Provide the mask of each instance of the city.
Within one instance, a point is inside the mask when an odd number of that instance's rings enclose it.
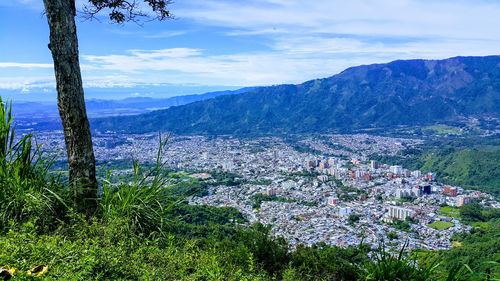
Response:
[[[471,227],[463,224],[457,218],[448,216],[439,211],[443,206],[460,207],[476,199],[497,209],[500,205],[490,194],[437,183],[432,172],[425,173],[389,163],[381,163],[370,159],[370,155],[394,155],[403,150],[421,145],[423,140],[373,136],[365,134],[347,135],[299,136],[294,144],[279,137],[267,137],[239,139],[234,137],[171,136],[162,158],[166,168],[189,173],[194,178],[209,183],[208,196],[190,198],[190,204],[237,208],[251,224],[257,222],[271,226],[273,235],[283,237],[292,245],[312,245],[320,243],[344,247],[367,243],[374,249],[383,241],[389,245],[399,246],[407,242],[409,247],[415,249],[448,249],[452,247],[452,236],[457,233],[469,231]],[[159,142],[157,134],[122,135],[109,132],[95,135],[94,139],[97,162],[103,164],[113,161],[137,161],[150,164],[155,159]],[[55,159],[64,160],[64,143],[60,132],[37,133],[37,142],[49,153],[58,152]],[[212,171],[222,171],[233,174],[241,179],[241,184],[229,186],[219,185],[211,176]],[[114,173],[131,173],[129,168]]]

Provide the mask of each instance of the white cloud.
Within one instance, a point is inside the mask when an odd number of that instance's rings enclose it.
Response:
[[[350,66],[401,59],[420,58],[436,59],[460,55],[485,55],[496,54],[500,48],[500,17],[500,3],[489,1],[370,0],[349,1],[329,0],[318,0],[306,2],[297,0],[263,0],[245,1],[223,0],[193,0],[176,6],[175,14],[181,20],[191,20],[201,25],[208,25],[225,28],[225,36],[257,36],[261,43],[268,46],[267,50],[252,51],[214,55],[214,50],[205,50],[194,48],[178,48],[154,50],[133,50],[116,54],[83,56],[85,63],[94,70],[127,75],[136,82],[147,83],[188,83],[193,82],[210,85],[265,85],[283,83],[297,83],[310,79],[332,75]]]
[[[221,28],[223,35],[232,37],[239,36],[253,38],[266,48],[221,54],[218,49],[209,49],[207,42],[192,40],[190,48],[168,48],[148,50],[119,50],[106,54],[83,54],[81,58],[84,83],[88,87],[131,87],[135,85],[170,83],[174,84],[235,85],[247,86],[286,83],[299,83],[306,80],[333,75],[348,67],[363,64],[386,62],[397,59],[423,58],[436,59],[462,55],[486,55],[497,54],[500,49],[500,1],[432,0],[358,0],[354,1],[334,0],[316,0],[312,1],[294,0],[192,0],[177,3],[173,12],[180,21],[190,21],[199,26],[209,26]],[[0,79],[0,88],[13,88],[40,87],[54,82],[38,78],[15,81]],[[51,64],[0,62],[0,68],[45,69],[49,72]],[[185,30],[173,31],[169,30],[155,34],[141,33],[150,39],[187,35]],[[19,3],[33,0],[15,0]]]
[[[0,77],[0,89],[7,90],[21,90],[25,92],[29,91],[30,89],[37,88],[49,88],[54,87],[54,76],[27,76],[25,77]]]
[[[175,37],[187,34],[189,32],[184,30],[183,30],[181,31],[164,31],[154,34],[152,34],[144,35],[144,38],[155,39],[164,38],[168,38]]]
[[[176,11],[180,18],[187,18],[203,24],[208,24],[253,32],[264,32],[276,29],[290,33],[299,33],[308,34],[315,33],[344,34],[362,36],[444,37],[449,38],[483,39],[500,38],[499,24],[500,2],[494,1],[468,1],[446,0],[439,1],[419,0],[359,0],[355,1],[333,0],[318,0],[305,2],[300,0],[267,0],[245,1],[221,0],[192,0]]]
[[[8,62],[0,62],[0,68],[26,68],[30,69],[41,68],[47,68],[51,69],[53,68],[53,64],[35,63],[28,63]]]

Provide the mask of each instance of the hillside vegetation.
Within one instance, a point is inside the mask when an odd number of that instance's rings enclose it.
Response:
[[[426,154],[422,156],[422,169],[426,171],[435,171],[439,174],[439,178],[443,181],[447,183],[461,186],[465,188],[476,189],[500,196],[500,149],[496,149],[490,150],[486,149],[482,150],[474,149],[464,149],[447,154],[443,152],[435,152]]]
[[[353,67],[331,77],[309,81],[298,85],[282,85],[258,88],[242,94],[222,96],[211,99],[131,117],[108,118],[93,120],[93,128],[100,130],[121,130],[127,132],[169,131],[181,134],[229,134],[233,135],[332,132],[374,127],[393,128],[400,125],[432,125],[439,122],[453,121],[464,117],[493,116],[498,118],[500,111],[500,55],[487,57],[460,57],[443,60],[418,60],[396,61],[389,63]]]

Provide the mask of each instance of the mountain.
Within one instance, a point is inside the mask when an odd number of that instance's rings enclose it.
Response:
[[[118,130],[130,132],[168,131],[185,134],[259,134],[345,131],[362,128],[432,124],[467,117],[483,116],[498,117],[500,110],[500,56],[488,56],[486,57],[458,57],[442,60],[399,60],[384,64],[367,65],[349,68],[339,74],[328,78],[312,80],[298,85],[281,85],[257,88],[239,95],[226,95],[181,106],[177,106],[132,117],[118,117],[93,120],[92,126],[99,130]]]
[[[91,99],[86,101],[87,114],[90,118],[94,118],[108,116],[112,116],[135,115],[148,112],[155,110],[168,108],[172,106],[177,106],[213,98],[223,95],[233,95],[243,93],[257,89],[256,87],[249,87],[236,90],[217,91],[200,94],[180,96],[176,96],[162,99],[146,97],[136,97],[119,100],[111,100]],[[13,102],[13,111],[21,128],[26,127],[35,127],[38,129],[54,129],[60,127],[59,114],[55,100],[53,103],[45,102]]]
[[[128,110],[133,113],[135,111],[149,111],[168,108],[172,106],[179,106],[198,101],[214,98],[223,95],[230,95],[243,93],[257,89],[254,87],[249,87],[236,90],[217,91],[201,94],[178,96],[170,97],[172,98],[161,99],[146,97],[137,97],[120,100],[96,100],[96,99],[87,101],[87,108],[90,114],[99,112],[105,110],[110,110],[126,112]]]

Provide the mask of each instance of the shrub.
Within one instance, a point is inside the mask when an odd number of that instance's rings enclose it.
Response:
[[[398,253],[391,253],[385,246],[384,242],[382,242],[375,254],[373,262],[369,262],[365,266],[366,275],[365,280],[390,281],[424,281],[431,280],[434,272],[438,264],[432,262],[429,264],[418,264],[416,259],[409,257],[405,250],[408,244],[406,241]]]
[[[166,144],[168,139],[163,140],[160,134],[160,145],[158,149],[156,165],[144,174],[137,160],[133,162],[134,180],[130,183],[125,183],[114,185],[108,180],[103,180],[102,193],[99,199],[99,204],[100,216],[104,221],[109,222],[118,219],[123,219],[130,226],[130,230],[139,233],[150,234],[154,232],[161,233],[164,227],[167,210],[171,209],[178,201],[172,201],[167,191],[168,185],[166,175],[161,171],[164,165],[161,161],[162,153]]]
[[[10,222],[24,222],[30,220],[42,228],[53,228],[58,221],[64,218],[69,206],[67,193],[62,184],[48,173],[50,163],[45,161],[39,147],[33,144],[33,136],[28,134],[18,139],[15,134],[11,106],[10,104],[4,104],[0,97],[0,229],[7,227]]]

